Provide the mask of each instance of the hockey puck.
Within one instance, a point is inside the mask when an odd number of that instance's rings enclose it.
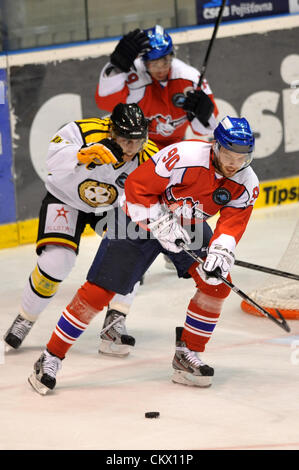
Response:
[[[146,418],[157,418],[161,415],[159,414],[161,413],[153,411],[151,412],[146,412],[145,415]]]

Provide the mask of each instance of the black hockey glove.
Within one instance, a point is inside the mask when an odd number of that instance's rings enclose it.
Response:
[[[111,63],[122,71],[128,73],[138,55],[145,52],[150,49],[149,39],[146,33],[139,29],[135,30],[127,34],[120,40],[110,58]]]
[[[208,126],[208,122],[213,112],[214,108],[214,104],[207,94],[201,90],[187,91],[186,99],[184,103],[183,108],[187,113],[187,117],[190,122],[195,117],[206,127]]]

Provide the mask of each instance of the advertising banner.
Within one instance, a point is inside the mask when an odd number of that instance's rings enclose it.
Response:
[[[226,5],[223,12],[222,22],[254,18],[279,14],[289,13],[289,0],[273,0],[269,1],[263,0],[246,1],[238,0],[226,0]],[[222,0],[196,0],[197,24],[205,24],[214,23],[218,15],[219,9],[222,3]]]

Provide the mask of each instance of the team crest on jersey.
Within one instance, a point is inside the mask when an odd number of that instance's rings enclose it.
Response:
[[[186,96],[188,91],[190,91],[194,90],[194,88],[190,86],[189,86],[184,89],[183,93],[175,93],[172,97],[172,103],[177,107],[182,108],[186,100]]]
[[[219,205],[224,205],[228,203],[231,199],[231,193],[225,188],[217,188],[213,193],[212,197],[214,202]]]
[[[202,204],[198,201],[194,201],[192,197],[181,198],[177,198],[173,195],[172,188],[167,188],[166,193],[167,198],[170,204],[169,206],[171,211],[175,213],[177,217],[182,217],[185,219],[192,219],[196,218],[202,220],[208,219],[211,215],[207,213],[202,210]]]
[[[174,105],[174,106],[182,108],[185,102],[186,98],[185,94],[183,93],[177,93],[172,96],[172,101]]]
[[[123,189],[125,184],[126,178],[127,180],[128,174],[124,172],[122,173],[121,173],[115,181],[116,184]]]
[[[170,115],[164,116],[160,114],[156,114],[156,115],[149,117],[150,125],[150,129],[149,127],[150,132],[168,137],[168,136],[172,135],[176,128],[179,127],[185,123],[187,119],[186,115],[182,116],[182,117],[177,119],[173,119]]]
[[[118,197],[118,193],[117,188],[110,184],[93,180],[88,179],[80,184],[78,190],[80,199],[90,206],[92,207],[96,207],[112,205]]]

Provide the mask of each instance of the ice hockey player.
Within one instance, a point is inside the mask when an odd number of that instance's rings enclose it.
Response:
[[[106,236],[101,244],[84,283],[64,311],[44,351],[34,366],[34,372],[28,379],[35,390],[44,395],[56,385],[56,374],[68,350],[87,327],[93,317],[109,303],[116,292],[123,295],[131,292],[136,282],[161,252],[167,254],[175,265],[179,277],[193,277],[197,289],[188,306],[184,327],[176,327],[176,347],[173,362],[173,382],[204,387],[211,385],[214,370],[200,358],[199,353],[204,351],[216,325],[225,299],[231,290],[216,277],[220,274],[230,279],[230,271],[234,263],[235,248],[245,230],[259,191],[258,179],[250,166],[254,147],[254,137],[247,119],[226,116],[214,131],[214,143],[190,140],[166,147],[130,174],[125,183],[125,201],[123,207],[115,211],[116,222],[113,228],[107,230]],[[201,229],[195,236],[198,246],[195,252],[205,260],[203,265],[194,261],[175,241],[182,240],[190,247],[190,238],[187,224],[192,223]],[[220,213],[214,234],[205,220],[215,214]],[[128,228],[126,238],[118,235],[126,224]],[[132,223],[136,226],[132,232]],[[139,235],[136,239],[136,229]]]
[[[200,73],[195,68],[174,57],[174,49],[171,37],[160,24],[152,28],[144,31],[137,29],[125,35],[119,42],[110,57],[110,61],[101,71],[95,97],[96,102],[100,109],[111,111],[116,102],[135,102],[139,104],[149,122],[149,137],[154,140],[160,149],[168,145],[182,141],[189,126],[196,135],[211,135],[217,124],[218,109],[208,82],[203,79],[202,90],[198,88]],[[166,269],[175,269],[168,257],[164,256]]]
[[[67,277],[74,265],[78,253],[81,236],[87,224],[101,233],[107,221],[107,214],[118,205],[119,199],[124,191],[124,183],[127,176],[142,163],[148,159],[158,151],[157,146],[148,139],[148,124],[138,104],[119,104],[114,107],[111,116],[103,119],[95,118],[83,119],[69,123],[57,132],[50,143],[47,158],[48,176],[46,182],[47,194],[42,202],[39,217],[39,225],[36,249],[37,255],[37,263],[24,288],[19,313],[3,338],[10,348],[18,349],[40,314],[54,297],[62,281]],[[103,335],[100,347],[104,352],[122,355],[126,355],[136,340],[127,334],[124,318],[133,300],[134,292],[126,296],[116,296],[106,315],[110,323],[115,322]]]
[[[149,136],[157,144],[160,149],[166,146],[183,140],[189,124],[195,134],[204,135],[211,134],[217,124],[216,118],[219,113],[211,90],[207,81],[203,80],[202,89],[198,89],[198,85],[200,74],[196,69],[174,56],[174,49],[171,37],[160,24],[155,27],[144,31],[137,29],[125,35],[119,42],[110,57],[110,61],[101,71],[95,97],[96,102],[99,108],[109,111],[119,102],[135,102],[140,106],[149,122]]]

